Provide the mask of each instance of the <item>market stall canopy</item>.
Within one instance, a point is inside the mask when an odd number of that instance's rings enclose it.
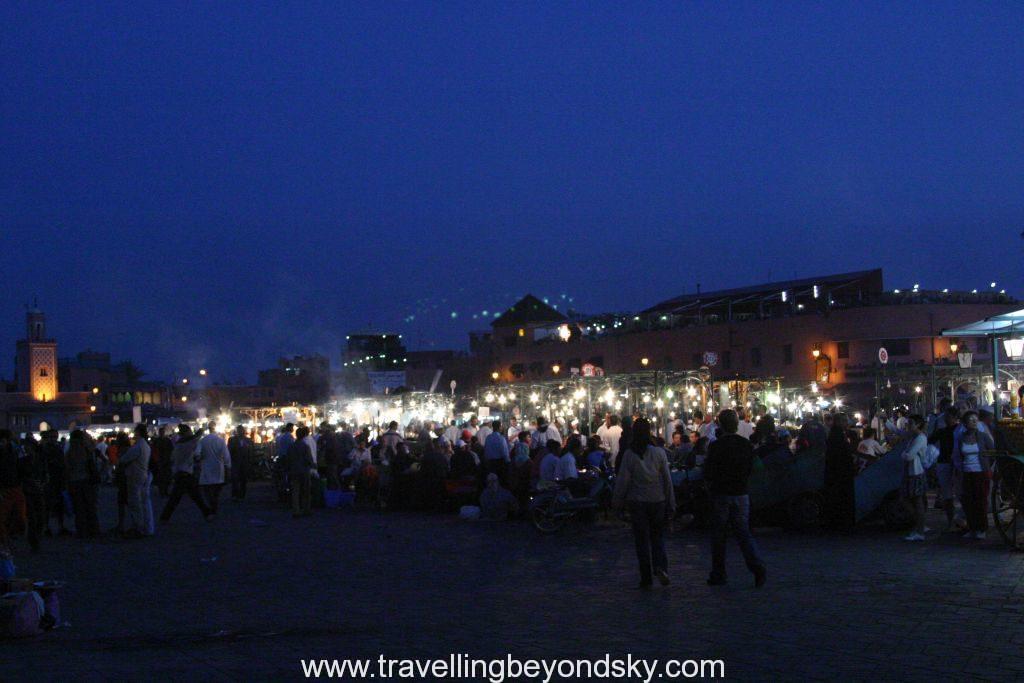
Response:
[[[971,337],[1000,336],[1009,336],[1024,332],[1024,309],[993,316],[984,319],[967,325],[942,331],[942,336],[951,337]]]

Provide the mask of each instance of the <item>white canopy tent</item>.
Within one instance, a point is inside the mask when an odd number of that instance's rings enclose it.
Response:
[[[1015,360],[1020,359],[1024,353],[1024,309],[992,316],[970,324],[942,331],[942,336],[954,338],[967,337],[986,337],[991,339],[992,373],[997,392],[1000,382],[999,370],[1000,340],[1007,356]],[[1000,416],[1001,408],[998,400],[993,401],[997,420]]]

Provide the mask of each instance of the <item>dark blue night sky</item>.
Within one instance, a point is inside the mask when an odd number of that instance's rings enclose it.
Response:
[[[217,380],[252,379],[280,353],[327,352],[335,362],[347,331],[369,325],[400,331],[418,348],[465,346],[465,333],[528,290],[589,312],[639,309],[702,284],[703,289],[882,266],[890,287],[982,288],[991,280],[1022,296],[1024,199],[1024,5],[1017,3],[313,3],[74,3],[6,2],[0,12],[0,221],[5,292],[0,309],[0,358],[22,332],[23,305],[37,295],[64,356],[89,346],[132,358],[156,377],[208,364]]]

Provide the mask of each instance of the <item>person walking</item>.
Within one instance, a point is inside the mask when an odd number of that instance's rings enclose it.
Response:
[[[703,471],[711,492],[714,528],[712,535],[712,569],[707,584],[714,586],[727,584],[727,578],[725,565],[727,536],[729,528],[733,530],[747,566],[754,576],[756,588],[763,586],[767,577],[766,565],[749,528],[749,501],[748,484],[755,456],[751,442],[737,434],[739,419],[735,410],[727,409],[718,414],[718,423],[722,430],[722,435],[709,445]]]
[[[213,519],[213,515],[210,509],[201,497],[195,472],[199,446],[199,440],[188,424],[180,424],[178,428],[179,439],[174,445],[172,456],[173,481],[169,496],[160,517],[161,523],[167,523],[183,496],[187,494],[193,501],[207,520]]]
[[[292,509],[293,517],[311,516],[311,480],[316,468],[311,451],[305,439],[309,432],[307,427],[301,425],[296,432],[296,439],[289,449],[286,456],[291,489]]]
[[[968,525],[968,531],[964,534],[964,538],[982,540],[986,537],[987,527],[987,501],[992,472],[990,459],[984,452],[995,448],[994,439],[990,433],[979,429],[979,415],[972,411],[968,411],[962,416],[961,425],[963,430],[955,442],[953,450],[953,466],[961,483],[963,506]]]
[[[97,510],[98,487],[100,479],[100,474],[97,468],[92,446],[87,443],[85,433],[76,429],[70,433],[64,469],[66,473],[68,490],[71,498],[74,513],[76,535],[80,538],[93,538],[100,534]]]
[[[199,440],[199,486],[209,507],[212,514],[216,515],[218,511],[220,493],[225,483],[226,473],[230,471],[232,463],[230,452],[225,441],[211,425],[208,433]]]
[[[633,425],[631,442],[623,457],[613,496],[613,504],[618,510],[628,503],[641,578],[639,586],[643,590],[652,586],[652,579],[655,575],[663,586],[671,582],[667,572],[667,557],[663,538],[665,526],[675,513],[675,498],[667,457],[663,448],[652,445],[650,421],[640,417]]]
[[[135,428],[135,443],[121,455],[118,466],[124,473],[127,514],[127,525],[122,534],[127,538],[140,538],[154,534],[150,494],[151,476],[149,465],[152,454],[147,438],[148,432],[145,424],[138,424]]]
[[[229,458],[231,465],[232,499],[240,501],[244,500],[247,492],[248,473],[253,464],[255,449],[254,444],[248,437],[244,426],[240,425],[236,429],[235,433],[228,441]]]
[[[166,498],[169,494],[170,488],[173,480],[172,461],[174,444],[166,434],[164,426],[160,426],[157,435],[150,444],[151,448],[151,455],[156,457],[156,468],[153,482],[157,487],[162,497]]]

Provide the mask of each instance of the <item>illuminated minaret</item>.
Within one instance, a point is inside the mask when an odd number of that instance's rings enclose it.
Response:
[[[46,337],[45,314],[34,304],[26,313],[26,338],[17,342],[16,358],[18,391],[30,393],[35,401],[53,401],[57,396],[57,346],[55,341]]]

